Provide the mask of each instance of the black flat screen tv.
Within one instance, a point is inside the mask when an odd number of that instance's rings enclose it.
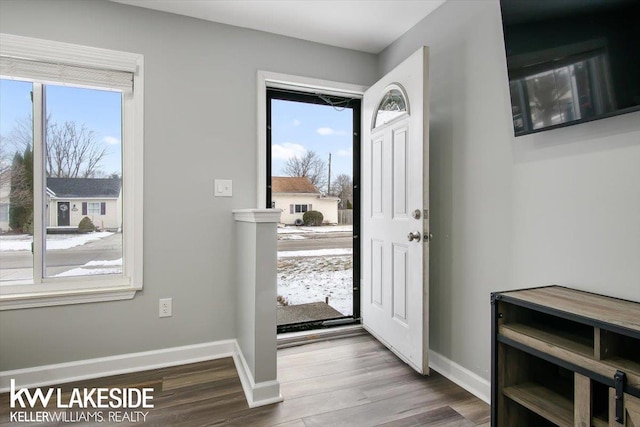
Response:
[[[640,110],[640,0],[500,0],[507,61],[514,131],[517,136],[585,122]]]

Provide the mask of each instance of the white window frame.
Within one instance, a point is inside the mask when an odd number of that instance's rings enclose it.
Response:
[[[143,55],[45,40],[5,34],[0,34],[0,55],[37,61],[78,66],[88,68],[130,72],[133,76],[133,91],[123,92],[122,115],[123,143],[122,175],[123,195],[123,271],[122,275],[86,276],[55,278],[44,278],[44,253],[45,196],[43,168],[34,166],[34,278],[28,281],[4,282],[0,287],[0,310],[130,299],[143,287],[143,148],[144,144],[143,97],[144,91],[143,78],[144,60]],[[42,130],[35,127],[34,132],[34,165],[43,165]],[[34,109],[34,123],[41,123],[42,118],[38,116],[38,109]],[[34,104],[43,102],[36,95],[42,91],[34,90]],[[57,81],[47,82],[34,82],[34,86],[50,83],[62,83]],[[1,76],[8,79],[13,76]]]
[[[101,214],[101,203],[99,202],[87,202],[87,215],[92,216],[100,216]],[[96,204],[97,205],[97,209],[95,209]]]

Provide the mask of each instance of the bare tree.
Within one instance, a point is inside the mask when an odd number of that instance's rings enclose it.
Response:
[[[319,157],[314,151],[307,151],[302,157],[293,157],[289,158],[283,167],[282,173],[288,176],[297,177],[307,177],[321,192],[324,191],[327,183],[326,162]]]
[[[72,121],[66,121],[61,125],[55,123],[49,124],[48,120],[47,129],[47,150],[46,161],[47,175],[54,177],[88,178],[95,176],[99,169],[100,163],[107,153],[106,147],[100,147],[96,140],[94,131],[87,128],[84,124],[78,125]]]
[[[336,177],[331,186],[332,190],[332,195],[340,198],[339,207],[341,209],[347,209],[352,206],[353,200],[353,184],[352,179],[349,175],[345,174],[341,174]]]
[[[61,124],[55,122],[50,113],[46,120],[46,156],[45,160],[47,176],[54,177],[86,178],[99,176],[101,163],[107,153],[107,148],[101,146],[95,138],[95,132],[89,129],[83,124],[78,124],[73,121],[66,121]],[[33,142],[32,118],[28,116],[15,122],[12,130],[6,139],[17,151],[21,152],[28,146],[32,146]]]
[[[3,189],[9,185],[11,165],[12,164],[9,151],[8,142],[4,136],[0,135],[0,197],[4,197]]]

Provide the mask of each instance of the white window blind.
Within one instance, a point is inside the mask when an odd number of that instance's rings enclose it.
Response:
[[[23,78],[37,82],[58,84],[63,83],[87,87],[128,92],[133,90],[133,73],[125,71],[92,68],[88,68],[67,64],[38,61],[6,56],[0,56],[0,75],[5,78]]]

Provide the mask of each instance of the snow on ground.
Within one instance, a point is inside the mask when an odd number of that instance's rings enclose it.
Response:
[[[86,244],[87,243],[105,238],[114,234],[110,232],[94,232],[96,233],[78,234],[51,234],[47,235],[47,241],[46,246],[47,250],[53,250],[68,249]],[[31,251],[32,236],[28,235],[4,235],[0,237],[0,252],[11,251]]]
[[[278,251],[278,258],[301,257],[314,257],[331,256],[335,256],[352,255],[352,248],[337,248],[335,249],[320,249],[312,250],[290,251]]]
[[[75,268],[58,274],[54,277],[86,276],[91,275],[122,274],[122,258],[119,259],[107,261],[107,260],[90,261],[81,267]],[[91,267],[89,268],[83,268],[85,267]]]
[[[291,226],[279,227],[277,231],[279,235],[280,234],[290,234],[313,233],[323,233],[346,232],[352,232],[354,226],[350,225],[344,225],[332,226],[328,225],[326,226],[318,226],[314,227],[300,226]]]
[[[290,305],[295,305],[316,302],[324,302],[326,297],[329,296],[329,305],[347,316],[352,314],[353,304],[353,265],[351,256],[318,256],[320,257],[297,258],[278,258],[278,295],[284,297]]]
[[[298,235],[299,234],[284,234],[280,236],[278,236],[278,240],[303,240],[307,239],[306,237]]]
[[[122,266],[122,262],[123,260],[124,259],[121,258],[114,260],[91,261],[85,264],[84,266],[91,267],[99,267]]]

